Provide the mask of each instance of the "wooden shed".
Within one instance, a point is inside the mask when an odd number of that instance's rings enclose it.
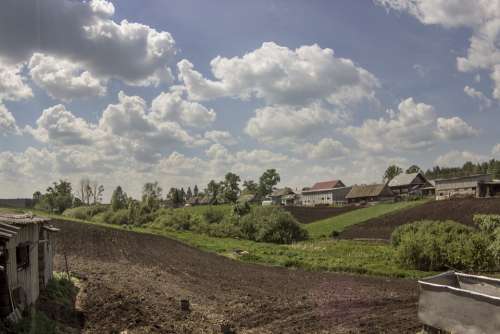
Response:
[[[49,225],[50,219],[36,217],[29,215],[0,214],[0,317],[5,317],[14,312],[21,311],[37,301],[40,291],[47,285],[53,274],[53,260],[55,253],[55,234],[59,230]]]
[[[412,196],[422,196],[433,192],[429,191],[434,187],[426,178],[423,173],[419,172],[417,173],[404,173],[397,176],[390,181],[388,185],[391,189],[395,195],[403,197]]]
[[[377,202],[394,201],[394,194],[390,188],[387,184],[374,184],[370,185],[356,185],[352,187],[352,188],[346,196],[349,203],[370,203]]]

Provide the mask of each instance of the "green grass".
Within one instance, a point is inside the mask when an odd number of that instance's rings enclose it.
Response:
[[[178,208],[181,210],[185,210],[193,214],[202,214],[206,211],[209,210],[213,210],[220,211],[225,214],[231,212],[232,208],[232,204],[224,204],[220,205],[202,205],[186,207]]]
[[[418,201],[400,202],[396,203],[380,204],[365,208],[355,210],[337,216],[312,223],[304,226],[308,231],[312,239],[315,239],[329,237],[333,231],[341,232],[348,227],[357,224],[362,223],[370,219],[378,217],[401,210],[417,206],[425,203],[428,200],[422,200]]]
[[[288,245],[280,245],[228,238],[218,238],[186,231],[177,231],[165,229],[157,229],[149,227],[139,227],[112,225],[103,223],[93,222],[40,212],[35,212],[36,214],[50,217],[56,219],[73,221],[116,229],[159,235],[175,239],[187,244],[208,252],[212,252],[220,255],[244,262],[304,269],[314,271],[325,271],[355,273],[379,276],[409,278],[419,278],[434,274],[430,272],[404,269],[395,262],[394,249],[387,243],[341,240],[311,240]],[[377,217],[376,213],[382,214],[407,207],[400,204],[382,205],[383,210],[375,207],[357,210],[351,213],[367,210],[369,214],[356,215],[359,217]],[[247,251],[248,254],[241,256],[234,254],[237,249]],[[188,210],[203,210],[198,207],[182,208]],[[319,223],[325,224],[328,219]],[[356,220],[351,217],[350,221]],[[417,204],[412,202],[412,206]],[[224,206],[219,206],[223,210]]]
[[[428,272],[403,269],[394,261],[394,250],[389,244],[381,243],[344,240],[313,240],[287,245],[279,245],[227,238],[215,238],[190,232],[184,232],[165,230],[157,230],[139,229],[138,232],[151,232],[179,240],[203,250],[246,262],[305,269],[315,271],[322,271],[343,272],[381,276],[412,278],[419,278],[433,274]],[[247,255],[239,256],[234,253],[236,249],[247,251]]]

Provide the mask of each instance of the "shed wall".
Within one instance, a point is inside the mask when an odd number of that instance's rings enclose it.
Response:
[[[23,294],[25,298],[26,305],[30,305],[36,301],[39,295],[38,260],[39,224],[30,224],[28,225],[23,225],[16,235],[9,240],[7,244],[8,255],[7,270],[7,276],[10,289],[13,291],[17,288],[21,288]],[[16,248],[17,246],[23,243],[29,243],[29,264],[27,268],[17,269]]]

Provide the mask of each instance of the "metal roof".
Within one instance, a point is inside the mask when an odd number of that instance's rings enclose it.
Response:
[[[50,221],[52,219],[40,217],[37,217],[30,213],[26,214],[7,214],[3,213],[5,214],[0,214],[0,223],[19,225],[24,225],[41,223],[45,223]]]
[[[421,173],[411,173],[409,174],[403,173],[398,175],[391,180],[388,185],[391,187],[401,186],[405,186],[410,185],[413,181],[419,174],[423,176]]]

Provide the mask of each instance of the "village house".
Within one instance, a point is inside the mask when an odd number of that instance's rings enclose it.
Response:
[[[404,173],[397,176],[390,181],[388,185],[396,196],[404,197],[411,196],[424,196],[432,194],[432,190],[433,186],[421,172],[416,173],[410,173],[408,174]]]
[[[440,200],[461,197],[472,197],[479,198],[500,196],[500,181],[494,180],[492,174],[478,174],[480,175],[475,175],[456,177],[445,179],[439,179],[435,180],[436,196],[436,200]]]
[[[316,183],[311,188],[307,188],[302,191],[302,205],[306,206],[329,205],[342,206],[347,204],[346,195],[351,189],[351,187],[346,187],[344,183],[340,180],[332,180],[330,181],[324,181]]]
[[[369,203],[390,201],[394,201],[394,194],[391,189],[387,184],[374,184],[370,185],[354,185],[346,196],[348,203]]]
[[[295,192],[290,188],[286,187],[284,188],[272,190],[274,191],[267,197],[267,201],[271,201],[271,203],[269,204],[276,205],[284,205],[286,206],[295,204],[296,196]]]
[[[40,291],[47,285],[53,274],[53,258],[55,254],[55,232],[60,231],[49,225],[50,220],[29,215],[0,214],[0,317],[12,316],[14,320],[20,318],[20,312],[37,301]]]

